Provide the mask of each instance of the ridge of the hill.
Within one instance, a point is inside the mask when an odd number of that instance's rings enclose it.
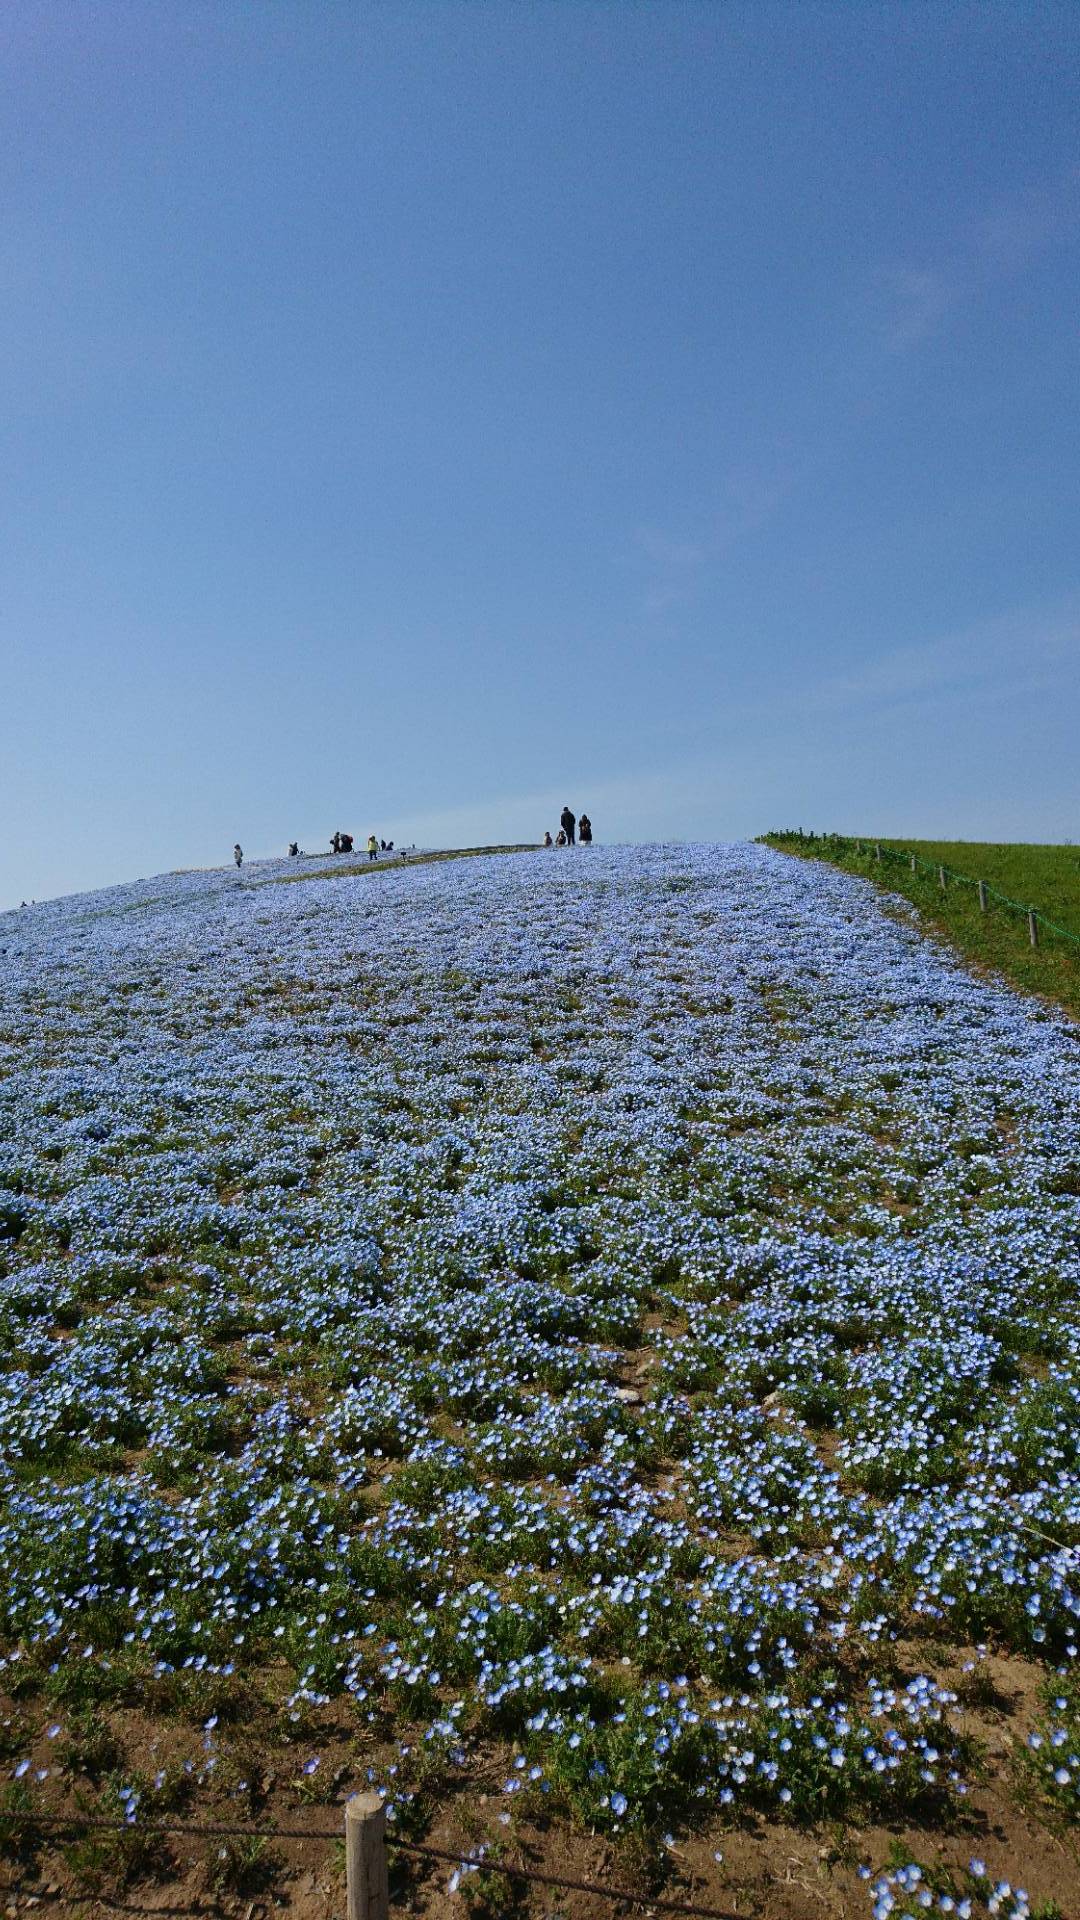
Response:
[[[107,899],[117,905],[116,897],[147,886],[162,889],[179,878],[232,887],[246,887],[317,878],[353,877],[357,874],[403,870],[406,866],[424,865],[470,858],[538,850],[534,843],[511,843],[473,847],[442,849],[420,848],[399,849],[391,853],[382,852],[373,860],[365,854],[341,855],[325,852],[287,857],[254,857],[238,868],[232,861],[214,866],[170,869],[156,876],[143,876],[105,886],[0,909],[0,931],[5,921],[53,908],[69,908],[80,903],[88,911],[90,902]]]

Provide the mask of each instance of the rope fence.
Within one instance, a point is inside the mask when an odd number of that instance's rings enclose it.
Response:
[[[914,874],[920,872],[936,878],[939,889],[944,892],[950,883],[975,889],[981,912],[988,912],[990,901],[1027,918],[1029,944],[1037,949],[1041,930],[1064,940],[1074,946],[1080,947],[1080,936],[1061,926],[1040,910],[1026,903],[1015,901],[983,880],[961,872],[940,862],[929,862],[912,852],[879,842],[868,842],[833,833],[821,834],[805,833],[801,829],[785,832],[771,833],[761,836],[766,843],[797,843],[830,854],[854,853],[880,864],[891,862],[905,866]]]
[[[143,1822],[81,1814],[48,1813],[25,1809],[0,1809],[0,1831],[15,1826],[66,1834],[103,1831],[150,1837],[280,1839],[327,1843],[344,1839],[348,1920],[391,1920],[388,1849],[412,1858],[448,1864],[468,1874],[486,1871],[516,1881],[562,1891],[585,1893],[615,1904],[624,1904],[652,1912],[688,1916],[695,1920],[743,1920],[732,1910],[694,1904],[553,1874],[499,1857],[486,1858],[479,1847],[467,1855],[400,1838],[387,1830],[386,1808],[377,1792],[354,1793],[344,1804],[344,1832],[318,1827],[260,1827],[223,1822]],[[35,1901],[58,1896],[23,1881],[7,1891],[24,1891]],[[171,1907],[147,1910],[178,1915],[183,1910]],[[93,1901],[98,1895],[79,1896]]]

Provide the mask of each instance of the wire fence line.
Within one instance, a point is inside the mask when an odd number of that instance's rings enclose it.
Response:
[[[397,1850],[417,1856],[491,1872],[561,1890],[585,1892],[616,1902],[624,1902],[653,1911],[702,1917],[706,1920],[743,1920],[730,1910],[708,1907],[641,1894],[617,1887],[606,1887],[572,1878],[556,1876],[499,1858],[462,1860],[458,1855],[422,1844],[402,1841],[390,1835],[387,1843]]]
[[[382,1882],[386,1884],[385,1848],[419,1860],[449,1864],[468,1873],[488,1872],[558,1890],[585,1893],[615,1904],[626,1904],[651,1912],[691,1916],[693,1920],[743,1920],[732,1910],[680,1901],[550,1873],[499,1857],[486,1857],[479,1847],[467,1855],[402,1838],[385,1829],[385,1809],[380,1805],[373,1810],[365,1809],[356,1825],[365,1830],[364,1851],[373,1858]],[[280,1827],[222,1822],[158,1822],[20,1809],[0,1809],[0,1834],[5,1827],[37,1828],[58,1835],[101,1831],[149,1837],[317,1841],[325,1844],[342,1840],[342,1830],[323,1827]],[[72,1897],[91,1901],[106,1898],[95,1893],[74,1896],[62,1890],[51,1895],[46,1888],[23,1881],[2,1889],[3,1893],[24,1892],[36,1901]],[[353,1859],[361,1860],[349,1845],[349,1802],[336,1804],[347,1814],[345,1831],[347,1876],[351,1883]],[[187,1910],[169,1906],[146,1911],[180,1916]],[[354,1796],[369,1803],[379,1796]],[[377,1906],[370,1909],[373,1920],[380,1910]],[[367,1914],[369,1909],[359,1904],[357,1910]]]
[[[1059,925],[1041,910],[1029,904],[1014,900],[983,880],[955,869],[943,862],[929,862],[911,851],[879,842],[869,842],[834,833],[817,834],[800,829],[763,835],[765,842],[805,844],[809,848],[820,849],[827,854],[853,852],[881,863],[895,862],[937,878],[939,887],[943,889],[949,882],[975,889],[984,912],[989,900],[1027,917],[1031,944],[1037,945],[1036,927],[1042,929],[1080,948],[1080,936]]]
[[[0,1823],[35,1826],[62,1831],[101,1831],[124,1832],[137,1836],[181,1836],[221,1838],[230,1837],[333,1841],[341,1837],[339,1830],[323,1828],[285,1828],[225,1823],[171,1823],[138,1819],[105,1818],[97,1816],[0,1809]]]

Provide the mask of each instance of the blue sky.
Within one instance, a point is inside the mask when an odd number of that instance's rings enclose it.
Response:
[[[729,838],[787,824],[943,836],[1080,839],[1080,595],[1077,287],[1080,283],[1080,9],[1070,6],[617,4],[180,0],[13,0],[0,14],[0,369],[4,405],[0,904],[226,857],[238,837],[251,855],[320,844],[335,826],[442,844],[539,836],[565,800],[592,813],[599,839]]]

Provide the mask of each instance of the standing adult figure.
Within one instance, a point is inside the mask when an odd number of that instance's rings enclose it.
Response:
[[[242,866],[243,858],[243,853],[242,848],[239,843],[234,843],[233,855],[235,863],[238,869]]]
[[[579,844],[587,845],[592,843],[592,823],[587,813],[582,813],[578,822]]]
[[[367,849],[369,860],[377,860],[379,856],[379,847],[377,837],[373,834],[368,836],[367,845]]]
[[[576,820],[575,816],[568,806],[564,806],[560,818],[560,825],[566,836],[566,844],[575,845],[575,836]]]

